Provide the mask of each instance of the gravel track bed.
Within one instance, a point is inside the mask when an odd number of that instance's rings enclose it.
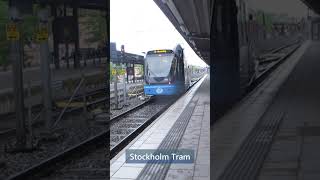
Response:
[[[294,45],[289,46],[283,49],[276,53],[282,53],[286,54],[290,52],[297,47],[301,45],[298,44],[294,44]]]
[[[134,117],[131,119],[124,119],[123,122],[124,124],[129,123],[127,124],[132,123],[141,124],[145,122],[145,118],[140,118],[142,117],[138,118],[134,118]],[[116,128],[118,125],[115,125]]]
[[[113,109],[111,108],[110,110],[111,114],[111,118],[113,118],[121,114],[122,114],[127,111],[145,102],[141,100],[138,99],[138,98],[135,98],[131,99],[127,101],[128,105],[129,106],[124,106],[120,109],[119,110]],[[120,107],[122,106],[120,103]]]
[[[81,158],[74,160],[66,165],[65,164],[62,168],[51,174],[47,177],[42,178],[40,179],[49,180],[65,180],[63,179],[70,180],[77,179],[83,180],[87,179],[94,180],[98,180],[107,179],[109,176],[109,170],[108,166],[109,162],[107,162],[106,153],[107,149],[104,147],[105,148],[100,148]]]
[[[43,136],[40,131],[40,128],[35,128],[33,133],[35,138],[33,139],[38,141],[39,145],[38,149],[30,153],[6,153],[4,149],[6,143],[10,147],[14,146],[15,142],[15,137],[12,137],[5,140],[0,140],[0,156],[0,162],[2,158],[5,162],[5,166],[0,167],[0,179],[4,179],[10,176],[34,165],[77,144],[105,130],[105,126],[97,123],[93,120],[86,120],[82,113],[76,116],[74,115],[62,120],[60,124],[58,125],[57,130],[54,134],[57,138],[53,141],[49,140],[43,140]]]
[[[0,132],[16,128],[16,124],[15,113],[11,112],[12,113],[9,113],[8,117],[0,113]],[[102,91],[105,89],[98,88],[96,89],[87,89],[88,95],[87,93],[88,99],[97,99],[104,95],[101,93],[96,93]],[[38,114],[39,110],[39,104],[32,106],[32,112],[34,113],[36,113],[32,115],[35,116],[35,114]],[[62,100],[61,97],[59,98],[54,99],[54,101],[58,101]],[[27,120],[28,114],[26,110],[25,115],[26,120]],[[68,100],[68,96],[63,98],[67,98],[67,99],[64,100]],[[79,94],[76,95],[79,96]],[[4,119],[1,119],[2,118]]]
[[[137,128],[142,124],[140,123],[135,123],[134,125],[132,121],[132,124],[127,123],[129,124],[120,124],[117,126],[115,127],[118,128]]]
[[[166,106],[171,103],[173,98],[169,99],[170,98],[162,98],[161,100],[159,99],[154,99],[147,105],[135,111],[128,114],[115,122],[112,123],[110,127],[110,148],[112,148],[121,141],[126,138],[129,134],[133,132],[139,127],[153,116],[159,112]]]

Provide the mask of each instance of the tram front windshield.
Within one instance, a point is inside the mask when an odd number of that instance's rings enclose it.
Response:
[[[166,77],[169,75],[172,63],[174,56],[174,54],[157,54],[153,55],[148,55],[146,58],[146,72],[149,77]]]

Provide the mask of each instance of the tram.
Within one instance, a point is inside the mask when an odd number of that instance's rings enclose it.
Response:
[[[190,75],[191,73],[187,63],[184,57],[184,51],[181,45],[177,45],[173,50],[167,49],[156,50],[148,51],[145,58],[145,71],[144,77],[145,81],[144,90],[145,95],[160,96],[164,95],[162,96],[178,95],[185,92],[191,84],[191,79]]]

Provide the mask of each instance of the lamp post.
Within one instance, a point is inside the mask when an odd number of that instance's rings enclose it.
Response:
[[[44,114],[46,130],[49,132],[50,129],[52,125],[52,100],[51,87],[50,66],[49,54],[48,35],[48,23],[49,13],[48,9],[45,5],[41,5],[41,7],[38,13],[39,23],[39,30],[38,35],[41,36],[40,44],[41,72],[42,84],[43,94]]]
[[[22,63],[23,59],[22,58],[21,35],[19,25],[22,20],[20,16],[20,13],[17,7],[17,4],[11,4],[9,8],[10,24],[7,25],[7,38],[10,42],[9,51],[9,58],[12,63],[13,82],[14,96],[15,107],[16,121],[16,149],[21,150],[26,148],[26,128],[24,112],[24,99],[23,82]]]

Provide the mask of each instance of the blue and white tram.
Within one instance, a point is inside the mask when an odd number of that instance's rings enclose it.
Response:
[[[191,83],[190,72],[188,68],[187,62],[185,60],[183,50],[181,46],[178,44],[174,50],[155,50],[147,52],[145,60],[145,80],[144,91],[146,95],[152,95],[156,96],[163,95],[177,95],[182,93],[187,90]]]

